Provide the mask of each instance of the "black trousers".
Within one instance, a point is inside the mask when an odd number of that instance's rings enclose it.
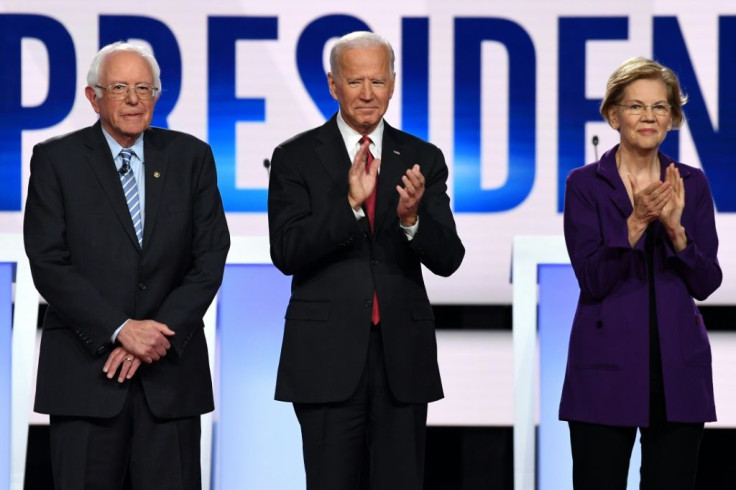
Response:
[[[695,484],[700,444],[704,427],[703,423],[675,423],[666,421],[665,404],[663,394],[653,394],[650,399],[650,427],[639,427],[641,449],[640,490],[692,490]],[[637,427],[620,427],[570,421],[569,425],[573,460],[573,484],[575,490],[626,490],[630,459],[637,432]]]
[[[384,367],[381,327],[372,326],[369,349],[365,369],[354,396],[340,403],[316,404],[295,403],[294,408],[301,427],[307,486],[307,490],[356,490],[360,489],[383,490],[391,489],[420,490],[423,486],[427,404],[410,404],[398,402],[391,394]]]
[[[158,419],[149,410],[139,379],[133,377],[124,409],[115,417],[108,419],[60,416],[50,416],[51,461],[55,490],[121,490],[126,480],[130,488],[137,490],[201,490],[200,449],[200,416],[180,419]]]

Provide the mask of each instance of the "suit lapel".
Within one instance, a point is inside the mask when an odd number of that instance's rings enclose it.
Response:
[[[89,129],[85,143],[87,152],[86,159],[106,195],[119,222],[132,244],[138,249],[140,249],[128,207],[123,193],[120,176],[116,170],[113,156],[102,132],[101,125],[99,121]]]
[[[398,194],[395,189],[396,185],[401,184],[401,178],[408,167],[402,158],[403,147],[398,143],[398,132],[384,121],[384,129],[381,159],[381,164],[376,201],[376,210],[374,231],[376,235],[380,232],[383,224],[396,218],[396,207],[398,203]],[[352,163],[336,123],[336,114],[320,128],[317,137],[319,141],[315,151],[327,171],[336,182],[347,184],[348,172]]]
[[[336,119],[336,114],[321,127],[317,134],[317,138],[319,142],[315,149],[318,157],[326,170],[336,182],[343,182],[347,184],[348,172],[352,163],[350,160],[344,141],[337,126]]]
[[[144,165],[145,179],[145,223],[143,237],[144,248],[148,244],[153,236],[160,211],[161,194],[168,174],[168,157],[165,151],[160,137],[160,133],[154,129],[148,129],[144,135],[144,153],[145,161]]]
[[[379,233],[385,223],[389,223],[396,219],[396,209],[398,202],[398,194],[395,188],[397,184],[403,186],[401,179],[408,167],[402,157],[404,149],[398,142],[396,137],[397,131],[384,121],[384,129],[382,146],[381,163],[376,200],[376,213],[375,234]]]
[[[610,194],[610,198],[613,204],[623,216],[628,216],[632,213],[633,208],[627,192],[619,174],[615,157],[618,145],[603,154],[598,164],[598,175],[606,181],[614,189]]]

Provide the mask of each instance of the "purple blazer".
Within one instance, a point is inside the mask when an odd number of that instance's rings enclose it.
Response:
[[[621,426],[649,426],[649,296],[647,268],[643,237],[633,248],[629,245],[626,221],[633,209],[616,166],[615,147],[603,155],[600,161],[573,170],[567,177],[564,212],[564,232],[569,256],[581,290],[571,332],[566,372],[559,413],[560,419]],[[677,422],[704,422],[716,420],[712,382],[711,351],[703,319],[693,299],[703,300],[720,286],[722,274],[717,258],[718,241],[714,217],[714,207],[707,179],[701,170],[675,162],[684,183],[686,202],[681,221],[687,233],[687,247],[676,254],[662,224],[655,222],[654,270],[656,303],[668,421]],[[665,168],[674,160],[660,152],[663,179]]]

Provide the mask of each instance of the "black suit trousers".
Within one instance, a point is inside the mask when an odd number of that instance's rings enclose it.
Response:
[[[413,404],[398,402],[391,392],[385,370],[382,335],[380,325],[371,327],[369,348],[364,371],[356,391],[349,399],[342,402],[322,404],[312,403],[294,403],[295,411],[301,426],[307,483],[307,490],[384,489],[420,490],[423,485],[427,403]]]
[[[50,432],[52,468],[55,490],[115,490],[124,489],[147,490],[201,490],[200,451],[200,416],[172,419],[161,419],[154,416],[148,407],[139,379],[134,377],[131,383],[126,401],[121,413],[111,418],[51,416]]]

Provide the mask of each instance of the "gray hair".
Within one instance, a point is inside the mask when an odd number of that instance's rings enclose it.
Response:
[[[333,46],[330,53],[330,70],[334,77],[339,71],[339,65],[338,61],[343,52],[352,49],[382,47],[386,49],[389,56],[389,63],[390,73],[394,74],[395,55],[392,46],[386,39],[379,35],[368,31],[355,31],[341,37]]]
[[[120,52],[131,52],[137,54],[148,63],[152,71],[154,80],[153,85],[158,91],[159,97],[161,92],[160,68],[158,63],[154,56],[148,51],[142,47],[125,42],[119,41],[108,45],[100,49],[92,61],[87,76],[87,85],[95,90],[96,98],[101,98],[103,94],[101,89],[97,88],[96,85],[100,85],[100,73],[106,59],[112,54]]]

